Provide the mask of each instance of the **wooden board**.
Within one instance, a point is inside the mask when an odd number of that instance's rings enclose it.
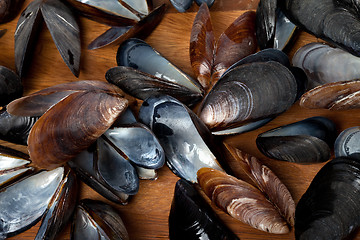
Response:
[[[118,46],[111,46],[97,50],[87,50],[87,45],[96,37],[105,31],[109,27],[80,17],[82,49],[81,64],[81,72],[79,78],[75,78],[62,60],[45,25],[42,30],[32,57],[32,61],[29,71],[23,80],[25,91],[25,95],[52,85],[80,80],[105,80],[104,75],[109,68],[116,66],[115,56]],[[139,193],[132,198],[127,206],[122,206],[111,203],[82,183],[79,199],[88,198],[102,200],[109,203],[118,209],[129,232],[131,239],[168,239],[168,217],[175,184],[178,179],[166,166],[160,170],[158,179],[154,181],[141,180]],[[345,129],[359,124],[360,112],[356,110],[333,112],[325,110],[309,110],[300,108],[297,102],[293,107],[262,128],[254,131],[236,136],[226,137],[222,140],[259,158],[275,172],[288,188],[297,203],[313,178],[323,164],[301,165],[272,160],[265,157],[256,149],[255,140],[257,135],[272,128],[314,116],[325,116],[331,119],[336,123],[339,133]],[[146,41],[177,66],[193,77],[189,59],[189,42],[192,23],[198,7],[194,4],[188,13],[179,13],[171,6],[162,22]],[[248,9],[256,9],[257,1],[247,0],[242,1],[224,0],[216,0],[211,12],[216,37],[241,14]],[[284,235],[274,235],[256,230],[230,217],[221,211],[216,211],[229,227],[242,239],[294,239],[294,232]],[[0,39],[0,64],[14,70],[14,35],[17,19],[11,22],[0,26],[0,29],[8,29],[7,33]],[[318,41],[317,39],[305,33],[301,33],[289,53],[290,58],[299,47],[309,42]],[[12,239],[33,239],[40,224],[37,225]],[[57,239],[70,239],[70,224]],[[25,147],[2,142],[2,144],[26,151]],[[360,234],[354,233],[354,239],[360,239]],[[24,7],[31,1],[26,0]],[[166,0],[157,0],[156,4]]]

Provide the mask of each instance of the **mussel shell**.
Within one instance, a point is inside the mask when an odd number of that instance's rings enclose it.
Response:
[[[128,160],[124,159],[112,146],[103,139],[99,138],[96,143],[81,153],[68,163],[71,168],[73,168],[82,180],[100,194],[113,202],[125,204],[127,203],[128,195],[132,195],[137,193],[139,188],[139,180],[135,169]]]
[[[111,206],[103,202],[88,199],[84,199],[80,201],[80,202],[76,210],[76,215],[73,222],[71,236],[73,240],[82,239],[110,239],[125,240],[129,240],[128,234],[124,224],[120,216],[116,210]]]
[[[119,115],[127,108],[128,100],[122,97],[120,89],[115,86],[105,82],[97,81],[86,81],[89,88],[82,91],[76,91],[72,92],[70,88],[71,94],[62,99],[43,114],[30,130],[28,141],[28,150],[31,158],[38,167],[52,168],[63,164],[87,148],[111,126]],[[95,86],[106,87],[104,90]],[[82,81],[76,82],[81,85]],[[65,142],[64,139],[70,139]],[[60,114],[63,117],[59,118]]]
[[[44,171],[31,176],[11,185],[4,190],[0,192],[0,204],[1,208],[0,217],[2,220],[0,223],[0,238],[6,238],[15,235],[28,229],[37,223],[46,211],[51,200],[63,178],[64,172],[64,168],[60,167],[50,171]]]
[[[276,24],[276,18],[277,0],[260,0],[257,8],[256,15],[256,35],[258,44],[260,48],[260,49],[271,48],[272,48],[274,44],[274,40]]]
[[[260,160],[253,156],[245,152],[231,146],[227,144],[224,144],[226,149],[230,154],[232,158],[227,160],[227,163],[232,171],[234,175],[240,179],[244,172],[251,180],[253,185],[257,187],[266,197],[270,201],[274,204],[278,210],[281,216],[288,222],[289,226],[294,226],[295,208],[295,203],[288,189],[270,168],[263,164]]]
[[[36,240],[40,240],[44,239],[49,240],[55,239],[57,235],[65,226],[69,221],[73,215],[76,205],[77,201],[78,189],[78,184],[77,179],[75,174],[72,170],[68,170],[63,180],[60,184],[58,190],[54,196],[54,198],[51,202],[46,213],[43,218],[35,239]]]
[[[1,106],[5,106],[7,104],[11,101],[22,96],[23,92],[23,88],[22,83],[20,78],[16,73],[9,69],[3,66],[0,66],[0,104]]]
[[[154,133],[158,139],[164,150],[169,168],[178,176],[192,182],[196,182],[196,172],[202,167],[209,167],[221,169],[216,157],[208,145],[210,141],[211,135],[206,127],[191,110],[174,98],[167,96],[157,96],[146,99],[139,110],[139,119],[148,126]]]
[[[210,129],[215,130],[239,126],[244,124],[250,122],[274,116],[287,110],[294,102],[297,92],[296,80],[293,75],[286,67],[279,63],[270,61],[272,62],[258,62],[246,64],[236,67],[221,78],[204,99],[199,109],[198,115]]]
[[[220,171],[208,168],[203,168],[198,171],[198,180],[199,184],[209,198],[219,207],[233,217],[257,229],[267,232],[281,234],[289,232],[289,227],[287,223],[280,214],[277,209],[265,196],[260,190],[245,182]]]
[[[305,193],[301,198],[296,208],[295,227],[295,233],[296,239],[343,239],[347,236],[360,225],[359,210],[360,192],[360,164],[358,161],[343,157],[333,159],[329,162],[318,172]]]
[[[153,10],[150,14],[140,20],[139,22],[132,26],[126,26],[112,27],[94,40],[88,45],[88,49],[97,49],[106,46],[110,44],[120,44],[124,41],[129,38],[137,37],[143,39],[145,39],[157,26],[161,21],[166,11],[166,5],[162,3],[162,5]]]
[[[30,3],[27,7],[21,14],[18,21],[14,37],[15,39],[15,65],[17,74],[21,77],[24,75],[26,64],[30,59],[31,54],[32,56],[32,50],[34,49],[33,45],[37,42],[38,32],[40,31],[43,19],[41,14],[40,7],[42,0],[35,0]]]
[[[335,157],[346,157],[359,158],[360,150],[360,146],[359,142],[360,138],[360,127],[356,126],[354,126],[346,129],[339,134],[335,141],[334,146],[334,151]]]
[[[24,2],[24,0],[2,0],[0,3],[0,23],[2,24],[10,21],[15,18],[21,9]]]
[[[169,237],[171,240],[196,239],[212,239],[216,240],[221,239],[239,239],[236,235],[229,230],[219,219],[210,207],[192,184],[182,179],[179,179],[176,184],[169,217]]]
[[[322,43],[310,43],[297,50],[292,59],[293,65],[304,70],[309,80],[309,84],[308,88],[310,89],[323,84],[335,82],[352,80],[359,78],[360,60],[359,58],[339,48],[334,48]]]
[[[319,108],[333,110],[343,110],[359,108],[360,106],[360,100],[359,96],[360,92],[360,79],[353,79],[355,80],[337,82],[325,84],[316,87],[308,91],[302,95],[300,100],[299,105],[306,108],[312,108],[314,109]]]
[[[7,29],[0,29],[0,39],[7,31]]]
[[[291,41],[297,29],[296,25],[291,22],[280,9],[281,8],[277,8],[276,13],[276,24],[273,47],[276,49],[283,50],[287,49],[287,48]]]
[[[0,186],[1,188],[6,185],[17,179],[25,174],[32,172],[34,170],[33,168],[28,166],[31,162],[28,155],[16,150],[3,146],[0,145]]]
[[[303,29],[320,38],[344,49],[357,56],[360,54],[360,49],[357,43],[360,41],[360,36],[359,32],[360,26],[360,22],[355,14],[342,7],[337,7],[333,0],[324,0],[320,1],[316,0],[286,0],[283,4],[283,10],[287,17],[294,23]]]
[[[160,168],[164,165],[165,161],[165,155],[164,151],[156,137],[151,131],[150,129],[143,124],[137,123],[135,124],[127,125],[121,127],[111,128],[106,131],[103,136],[107,138],[112,144],[114,148],[115,147],[120,151],[125,154],[128,159],[129,160],[138,166],[150,169],[156,169]]]
[[[172,96],[176,98],[180,101],[188,105],[194,104],[202,99],[202,94],[193,91],[185,87],[148,74],[135,69],[131,67],[119,66],[110,69],[107,71],[105,77],[107,81],[114,84],[123,90],[130,95],[136,98],[143,100],[151,96],[162,94]]]
[[[194,0],[170,0],[170,2],[176,10],[182,13],[189,9],[191,6]]]
[[[112,26],[126,26],[133,25],[140,20],[139,16],[138,16],[133,13],[127,8],[122,5],[120,1],[114,0],[101,0],[103,1],[93,0],[88,1],[82,0],[65,0],[68,2],[79,12],[86,17],[95,21]]]
[[[195,93],[202,94],[201,86],[197,82],[192,79],[162,56],[158,52],[145,42],[139,39],[131,38],[122,43],[119,47],[116,58],[118,66],[125,66],[132,67],[143,72],[145,72],[156,77],[164,79],[170,82],[174,82],[189,89]]]
[[[18,144],[25,145],[27,145],[27,140],[31,129],[39,117],[17,116],[9,114],[6,110],[2,110],[1,112],[0,110],[0,138],[3,140]]]
[[[331,120],[324,117],[313,117],[304,120],[273,129],[259,135],[256,140],[256,144],[261,152],[268,157],[286,161],[301,163],[322,162],[326,161],[330,158],[331,152],[331,147],[332,147],[336,137],[336,126]]]

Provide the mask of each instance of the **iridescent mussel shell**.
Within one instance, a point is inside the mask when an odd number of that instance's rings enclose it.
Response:
[[[256,143],[260,151],[265,155],[270,158],[286,161],[300,163],[314,163],[327,161],[331,155],[331,149],[334,143],[336,136],[336,127],[333,121],[324,117],[313,117],[301,121],[286,125],[270,130],[259,135],[256,140]]]
[[[51,171],[43,171],[23,179],[9,186],[0,192],[0,205],[2,210],[0,213],[0,217],[2,220],[0,223],[0,238],[6,238],[18,234],[28,229],[37,223],[45,213],[64,176],[64,170],[62,166]]]
[[[117,203],[126,204],[130,195],[133,195],[137,193],[139,188],[139,179],[136,171],[132,164],[119,153],[106,141],[101,137],[96,140],[96,143],[91,146],[91,147],[77,155],[74,159],[68,162],[69,166],[77,173],[82,180],[96,191],[108,199]]]
[[[360,146],[359,142],[360,138],[360,128],[359,126],[355,126],[346,129],[341,132],[336,139],[334,145],[334,153],[335,157],[349,157],[356,158],[358,159],[360,155]]]
[[[193,184],[181,179],[176,182],[174,195],[169,216],[169,237],[171,240],[194,239],[232,240],[238,240],[239,238],[229,229],[225,225],[216,215],[214,211],[200,194]]]
[[[210,167],[218,169],[222,169],[218,163],[215,145],[214,148],[210,148],[211,144],[211,135],[207,128],[191,110],[174,98],[167,96],[155,96],[149,98],[143,102],[139,112],[139,119],[151,129],[158,139],[164,150],[169,168],[178,176],[192,182],[197,182],[196,173],[201,167]]]
[[[344,157],[340,157],[332,160],[325,165],[315,176],[306,192],[301,198],[296,208],[295,229],[295,233],[296,239],[344,239],[360,225],[359,211],[360,191],[360,166],[359,161]]]
[[[34,169],[35,168],[28,166],[31,162],[28,155],[21,152],[4,146],[0,146],[0,186],[1,188],[17,179],[22,176],[26,174],[31,173]]]

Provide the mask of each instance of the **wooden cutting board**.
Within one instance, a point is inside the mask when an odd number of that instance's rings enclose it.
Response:
[[[74,77],[61,58],[45,24],[42,30],[35,48],[30,68],[23,80],[25,95],[52,85],[80,80],[105,80],[104,75],[109,68],[116,66],[115,56],[118,46],[109,46],[105,48],[96,50],[87,50],[87,45],[96,37],[109,28],[106,26],[80,17],[82,49],[81,62],[81,72],[79,78]],[[122,206],[110,202],[82,183],[79,198],[89,198],[106,201],[118,209],[127,228],[131,239],[168,239],[168,216],[173,195],[175,183],[179,179],[165,166],[158,172],[158,179],[153,181],[141,180],[139,193],[132,198],[127,206]],[[293,107],[265,126],[255,131],[235,136],[225,137],[222,140],[259,158],[276,173],[289,189],[297,203],[313,178],[323,164],[300,165],[272,160],[265,157],[256,149],[255,140],[257,135],[272,128],[314,116],[324,116],[330,118],[336,123],[339,133],[346,128],[359,125],[360,112],[356,110],[333,112],[325,110],[309,110],[300,108],[297,102]],[[191,27],[198,7],[194,4],[188,13],[178,13],[170,4],[167,14],[161,23],[146,41],[177,66],[193,77],[189,59],[189,43]],[[257,1],[247,0],[242,1],[224,0],[216,0],[215,4],[211,10],[211,14],[215,36],[219,36],[238,16],[248,9],[256,10]],[[242,239],[294,239],[294,232],[283,235],[270,234],[256,230],[245,224],[233,219],[216,208],[216,211],[229,227]],[[0,64],[14,70],[14,34],[18,17],[12,22],[0,25],[0,29],[8,29],[7,33],[0,39]],[[288,53],[290,58],[298,48],[307,43],[320,40],[301,32]],[[37,225],[25,232],[11,239],[33,239],[40,224]],[[69,225],[57,239],[70,239],[70,223]],[[2,142],[0,143],[26,152],[25,147]],[[354,233],[354,239],[360,239],[360,234]],[[27,6],[30,0],[26,0],[23,7]],[[164,0],[156,0],[155,4],[166,1]]]

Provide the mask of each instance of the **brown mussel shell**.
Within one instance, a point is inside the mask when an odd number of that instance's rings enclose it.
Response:
[[[1,0],[0,3],[0,23],[2,24],[10,21],[14,19],[17,15],[21,9],[22,5],[24,2],[24,0]]]
[[[300,106],[307,108],[318,109],[341,110],[354,109],[360,107],[360,80],[356,79],[356,80],[337,82],[325,84],[314,88],[303,94],[299,102]]]
[[[23,98],[13,104],[10,109],[16,113],[22,113],[21,109],[31,109],[31,106],[41,106],[41,110],[37,114],[45,112],[37,121],[32,128],[29,134],[28,143],[28,150],[31,158],[36,166],[47,168],[53,168],[62,164],[69,160],[87,148],[111,126],[119,115],[127,108],[128,100],[123,97],[120,89],[113,85],[99,81],[79,81],[74,83],[58,85]],[[45,99],[51,99],[50,104]]]
[[[247,11],[236,19],[221,35],[215,44],[209,10],[206,4],[204,2],[200,7],[193,24],[190,41],[190,59],[193,70],[197,76],[198,80],[205,89],[209,88],[211,82],[209,81],[216,82],[225,71],[234,63],[247,56],[256,52],[257,46],[255,34],[255,12],[251,11]]]
[[[203,168],[198,171],[198,182],[205,193],[214,203],[233,217],[251,226],[260,230],[272,233],[280,234],[289,233],[289,228],[288,224],[280,214],[278,210],[265,196],[260,190],[244,181],[240,180],[225,173],[211,168]]]

